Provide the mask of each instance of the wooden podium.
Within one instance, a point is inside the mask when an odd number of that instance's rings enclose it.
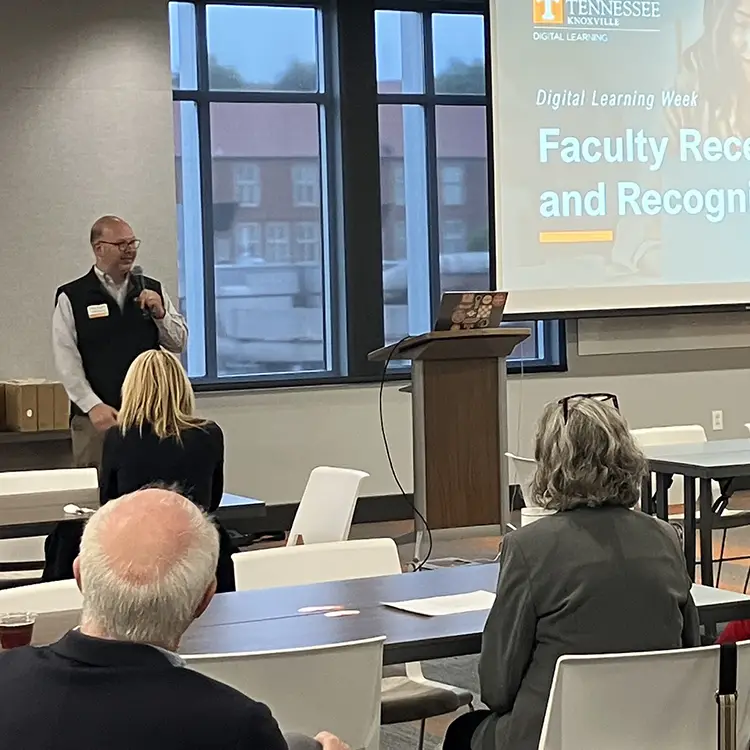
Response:
[[[530,336],[530,329],[505,327],[490,329],[430,332],[369,353],[369,359],[375,361],[412,360],[412,405],[414,500],[416,508],[425,515],[431,528],[440,529],[501,524],[503,529],[510,518],[506,454],[507,448],[507,395],[506,358],[518,344]]]

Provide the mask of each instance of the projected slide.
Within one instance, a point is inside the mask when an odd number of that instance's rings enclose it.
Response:
[[[513,312],[750,303],[750,0],[513,0],[493,0],[493,95],[498,213],[498,269],[500,287],[510,291],[509,307]]]

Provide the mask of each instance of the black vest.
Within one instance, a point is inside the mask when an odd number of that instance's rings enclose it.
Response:
[[[123,310],[105,289],[93,269],[84,276],[62,286],[56,292],[55,301],[64,292],[70,301],[74,317],[78,348],[87,380],[96,395],[106,404],[118,409],[121,405],[121,389],[128,367],[140,353],[159,348],[159,331],[153,319],[144,317],[141,308],[136,302],[137,292],[130,282]],[[162,297],[161,285],[154,279],[143,277],[145,288],[155,291]],[[72,414],[82,414],[76,405],[72,404]],[[104,304],[108,310],[107,316],[100,315]]]

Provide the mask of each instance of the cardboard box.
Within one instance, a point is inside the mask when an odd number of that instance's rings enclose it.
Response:
[[[54,402],[54,383],[50,382],[41,382],[37,384],[37,429],[40,431],[50,431],[54,430],[54,421],[55,417]]]
[[[5,389],[6,420],[8,429],[17,431],[28,432],[38,431],[38,408],[37,393],[38,387],[36,382],[22,381],[6,381]]]
[[[53,382],[54,392],[54,430],[65,430],[69,429],[70,419],[70,402],[66,391],[62,383]]]
[[[69,400],[61,383],[39,379],[27,379],[23,380],[10,380],[0,384],[0,394],[4,394],[5,417],[4,429],[27,432],[38,431],[67,430],[69,426]]]

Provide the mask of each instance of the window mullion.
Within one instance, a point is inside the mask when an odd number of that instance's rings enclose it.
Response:
[[[436,106],[432,103],[425,108],[426,144],[427,148],[427,182],[429,245],[429,283],[431,314],[433,318],[437,311],[441,292],[440,265],[440,248],[439,173],[436,119]],[[423,16],[425,80],[425,90],[428,96],[435,97],[434,57],[432,13],[427,11]]]
[[[206,360],[206,377],[212,379],[218,377],[217,354],[216,302],[213,194],[213,173],[211,138],[211,118],[210,103],[205,100],[197,103],[199,157],[202,199],[201,204],[203,240],[204,304],[204,332]],[[197,6],[196,12],[197,58],[197,78],[199,91],[207,92],[209,84],[209,66],[207,24],[207,12],[205,6]]]
[[[340,275],[345,291],[345,303],[342,307],[345,336],[341,347],[348,358],[349,376],[378,376],[383,366],[367,360],[368,352],[383,345],[384,340],[382,264],[380,173],[376,74],[374,50],[375,46],[374,3],[370,0],[344,0],[338,4],[335,14],[335,46],[331,52],[335,60],[335,94],[339,112],[336,146],[338,160],[337,245],[344,259]]]

